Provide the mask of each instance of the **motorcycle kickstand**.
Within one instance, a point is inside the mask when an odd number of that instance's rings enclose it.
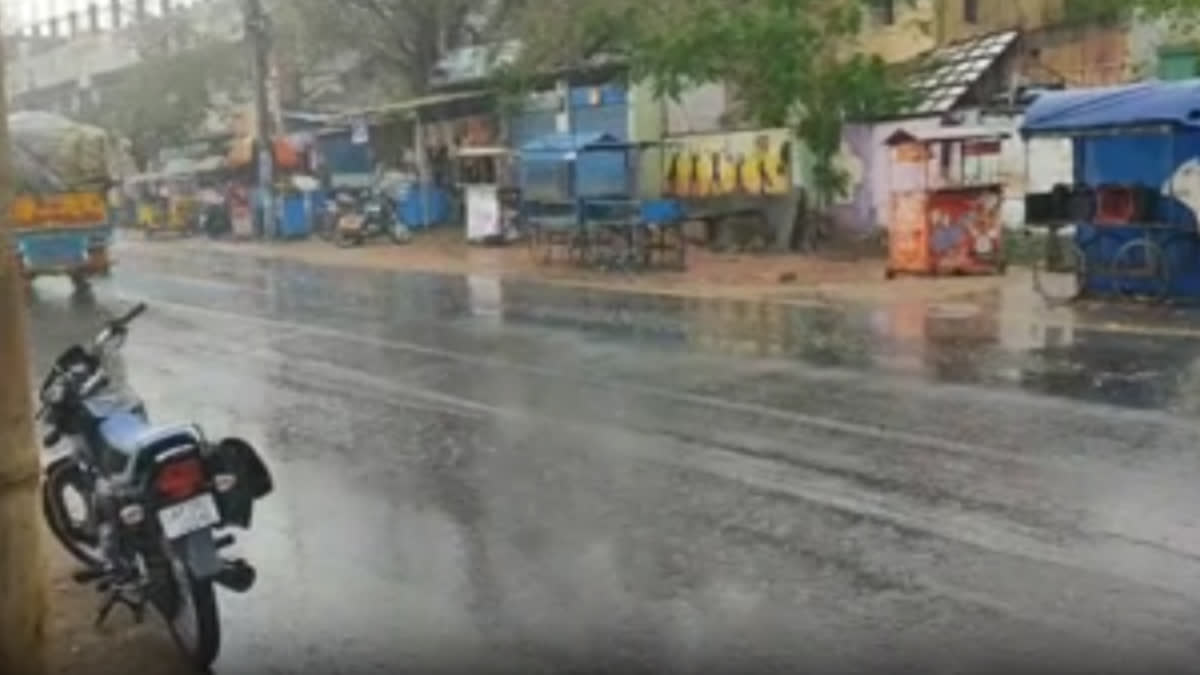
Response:
[[[126,592],[118,587],[109,591],[106,599],[99,611],[94,626],[100,629],[117,605],[122,605],[128,607],[133,615],[135,623],[139,625],[144,623],[145,617],[146,599],[131,600]]]

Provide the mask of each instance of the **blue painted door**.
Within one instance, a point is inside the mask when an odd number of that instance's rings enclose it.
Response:
[[[570,122],[572,131],[576,133],[602,133],[611,135],[621,141],[628,141],[630,137],[629,128],[629,111],[627,91],[623,85],[611,84],[597,87],[576,87],[571,89],[569,98],[570,104]]]

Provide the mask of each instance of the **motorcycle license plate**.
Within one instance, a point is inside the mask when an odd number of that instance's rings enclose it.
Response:
[[[167,538],[173,540],[184,537],[194,532],[219,524],[220,516],[216,502],[212,495],[207,493],[202,495],[163,509],[158,512],[158,517],[164,533]]]

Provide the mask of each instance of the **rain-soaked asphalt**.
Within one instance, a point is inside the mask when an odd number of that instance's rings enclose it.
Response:
[[[259,445],[275,470],[278,491],[264,503],[242,549],[260,568],[260,583],[249,596],[223,596],[225,647],[217,673],[248,673],[801,671],[1015,672],[1017,668],[1083,672],[1200,671],[1200,353],[1200,339],[1014,323],[968,306],[841,310],[669,299],[465,278],[329,269],[225,255],[172,252],[125,261],[114,279],[97,287],[95,301],[73,300],[56,281],[40,282],[32,313],[39,366],[67,340],[87,335],[102,312],[139,298],[152,304],[127,345],[130,374],[160,421],[197,420],[213,435],[236,433]]]

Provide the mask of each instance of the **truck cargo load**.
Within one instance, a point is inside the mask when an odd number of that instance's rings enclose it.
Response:
[[[17,194],[40,194],[55,193],[102,192],[110,186],[117,172],[118,154],[109,134],[101,128],[79,123],[59,115],[46,112],[18,112],[10,115],[8,119],[12,149],[14,176]]]

